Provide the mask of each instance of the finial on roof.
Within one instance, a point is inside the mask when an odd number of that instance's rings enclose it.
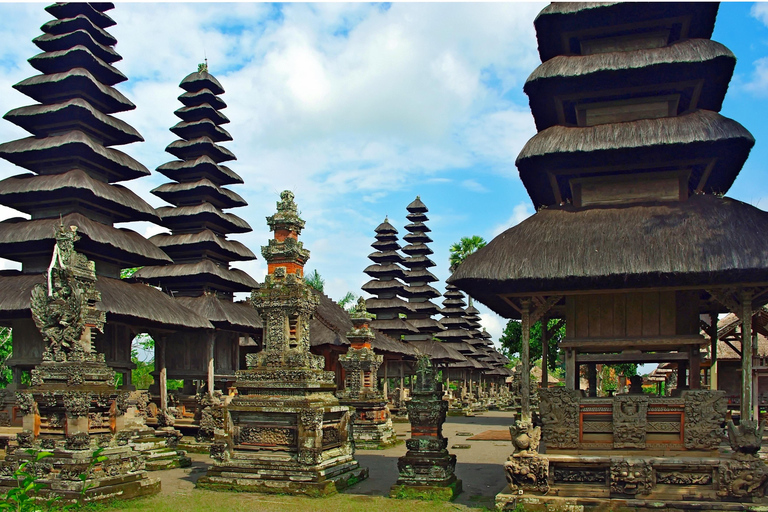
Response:
[[[206,57],[203,63],[198,64],[198,73],[208,73],[208,66],[207,57]]]

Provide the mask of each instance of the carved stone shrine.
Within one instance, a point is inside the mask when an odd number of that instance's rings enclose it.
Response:
[[[397,498],[415,498],[452,500],[462,491],[462,483],[455,475],[456,456],[447,451],[448,439],[442,435],[442,426],[446,418],[448,402],[443,400],[442,384],[437,380],[435,371],[428,356],[420,356],[417,363],[416,380],[413,387],[412,399],[406,403],[411,426],[412,437],[406,441],[407,453],[398,460],[399,479],[391,489],[390,496]]]
[[[354,408],[352,427],[353,437],[357,448],[374,449],[392,446],[397,443],[397,436],[393,428],[391,417],[386,398],[377,387],[377,378],[378,370],[383,361],[383,355],[376,355],[371,347],[371,341],[375,336],[370,327],[370,315],[365,308],[365,300],[361,297],[356,308],[350,313],[353,325],[353,329],[345,335],[351,344],[346,354],[339,356],[339,362],[345,372],[345,388],[336,393],[341,404]]]
[[[12,474],[24,460],[32,460],[27,468],[38,475],[38,482],[46,486],[41,492],[72,500],[93,500],[134,497],[160,492],[160,483],[147,477],[144,458],[128,444],[132,432],[126,426],[128,407],[128,391],[116,390],[116,372],[106,364],[104,354],[95,352],[92,345],[92,334],[103,331],[106,315],[95,307],[102,298],[96,287],[95,263],[73,249],[78,238],[77,228],[61,225],[57,234],[51,264],[44,283],[33,288],[31,302],[32,317],[46,344],[42,362],[31,371],[31,385],[17,393],[17,404],[23,417],[23,431],[17,435],[18,447],[10,447],[8,455],[0,465],[0,492],[18,486]],[[53,456],[35,462],[33,453],[42,450],[52,452]],[[92,461],[93,451],[104,448],[100,455],[107,458],[99,462]]]
[[[341,405],[335,395],[334,372],[324,371],[324,358],[310,353],[309,323],[319,301],[303,279],[303,267],[310,254],[297,239],[304,225],[290,191],[283,191],[275,215],[266,219],[275,236],[261,251],[268,263],[268,274],[262,287],[253,292],[251,300],[264,322],[263,351],[246,357],[247,369],[237,372],[235,386],[238,393],[225,408],[225,435],[216,435],[211,451],[214,462],[205,476],[200,478],[197,485],[207,489],[299,494],[318,496],[334,493],[367,477],[367,468],[361,468],[353,456],[349,407]]]

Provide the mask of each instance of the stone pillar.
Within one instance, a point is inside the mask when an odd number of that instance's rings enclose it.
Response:
[[[521,418],[523,422],[531,422],[530,395],[530,362],[529,358],[530,344],[530,302],[527,298],[522,301],[522,309],[521,313],[522,319],[521,366],[522,364],[521,381]]]
[[[750,294],[743,290],[741,294],[742,312],[741,320],[742,340],[742,376],[741,383],[742,387],[741,394],[740,410],[742,423],[746,420],[753,420],[752,397],[752,383],[753,371],[752,364],[753,360],[752,337],[752,299]]]

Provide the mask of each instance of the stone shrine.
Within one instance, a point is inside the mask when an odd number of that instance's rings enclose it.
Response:
[[[116,372],[106,364],[104,354],[96,352],[92,345],[92,335],[103,330],[107,315],[95,307],[102,295],[95,288],[96,279],[95,263],[73,249],[78,238],[76,226],[59,227],[46,283],[33,287],[31,302],[32,317],[46,344],[42,362],[31,371],[31,384],[28,389],[17,392],[17,403],[23,418],[23,431],[17,435],[18,447],[12,448],[0,467],[0,491],[19,485],[12,474],[23,461],[32,460],[26,468],[38,476],[38,482],[44,484],[43,494],[53,494],[71,500],[93,500],[135,497],[159,492],[161,483],[147,478],[144,458],[127,444],[132,431],[125,429],[128,409],[128,391],[116,390]],[[51,456],[35,462],[35,452],[43,450],[53,452]],[[94,451],[103,447],[98,460],[93,458]]]
[[[406,441],[407,453],[398,460],[399,478],[389,493],[391,497],[453,500],[462,490],[462,483],[455,475],[456,456],[448,453],[447,449],[448,439],[442,435],[442,426],[445,421],[449,402],[442,400],[443,393],[442,384],[437,379],[436,373],[428,356],[422,354],[417,361],[416,381],[413,386],[412,398],[406,404],[411,425],[412,437]]]
[[[305,223],[298,215],[293,193],[284,190],[277,206],[277,213],[266,219],[275,237],[261,250],[268,264],[268,274],[261,288],[253,292],[251,301],[265,323],[263,350],[256,354],[247,354],[247,370],[237,371],[235,386],[238,393],[225,408],[225,435],[216,435],[210,454],[215,460],[205,476],[198,479],[198,486],[207,489],[300,494],[319,496],[334,493],[367,477],[367,468],[361,468],[353,457],[354,449],[351,440],[349,408],[341,405],[335,395],[334,373],[324,370],[324,358],[310,353],[309,323],[319,301],[303,279],[303,267],[310,254],[297,239]]]
[[[353,407],[353,438],[357,448],[373,449],[390,447],[397,443],[397,437],[392,425],[391,417],[386,398],[377,387],[377,378],[378,370],[383,361],[383,356],[374,353],[371,343],[375,336],[370,327],[371,314],[367,313],[364,300],[361,296],[356,307],[350,313],[354,328],[345,335],[351,344],[347,352],[339,357],[339,361],[345,372],[345,388],[337,393],[342,405]]]

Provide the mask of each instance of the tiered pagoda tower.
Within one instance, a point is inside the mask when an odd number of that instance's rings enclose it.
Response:
[[[349,408],[340,404],[334,393],[336,389],[334,372],[326,371],[324,357],[310,353],[310,321],[320,300],[304,281],[303,268],[310,255],[298,238],[305,224],[298,214],[293,192],[283,191],[275,214],[266,219],[275,236],[261,249],[269,267],[264,285],[252,294],[251,302],[265,322],[263,351],[246,355],[247,369],[238,371],[235,386],[239,392],[224,410],[225,437],[217,436],[210,452],[215,461],[205,476],[199,479],[197,485],[209,489],[317,495],[331,494],[367,477],[367,469],[360,468],[353,456],[354,449],[350,434],[351,425]]]
[[[525,146],[515,162],[537,213],[497,237],[463,263],[449,280],[503,316],[522,318],[522,416],[515,439],[537,439],[537,430],[530,424],[528,343],[529,326],[542,317],[565,318],[566,387],[541,390],[541,437],[548,455],[538,455],[533,442],[519,443],[505,466],[513,494],[496,498],[511,505],[523,492],[541,503],[585,497],[632,499],[621,506],[686,508],[692,495],[697,502],[732,501],[742,508],[764,495],[768,469],[755,455],[760,443],[752,390],[754,351],[748,334],[742,352],[741,427],[728,426],[733,453],[720,452],[726,408],[724,392],[701,389],[700,350],[707,342],[716,347],[717,331],[710,328],[710,340],[700,335],[700,315],[733,312],[742,318],[744,333],[753,333],[752,313],[768,301],[765,278],[768,267],[768,240],[753,234],[768,231],[768,212],[723,196],[735,180],[755,140],[739,123],[718,114],[736,61],[729,49],[711,40],[718,5],[714,3],[552,3],[535,20],[541,63],[524,85],[539,132]],[[676,364],[680,378],[670,397],[652,397],[634,389],[614,397],[588,397],[579,390],[579,365],[649,362]],[[675,458],[653,458],[659,449],[676,452]],[[629,457],[615,457],[616,448]]]
[[[206,318],[217,328],[213,339],[208,334],[182,340],[169,339],[170,343],[164,347],[168,378],[207,380],[209,394],[214,391],[214,379],[230,381],[238,367],[238,339],[244,334],[261,334],[261,321],[254,309],[247,304],[233,302],[233,292],[249,292],[260,285],[243,270],[230,268],[230,262],[254,260],[256,256],[240,242],[228,239],[227,234],[251,232],[251,228],[242,218],[222,210],[247,205],[244,199],[224,186],[243,182],[241,177],[221,163],[236,159],[234,154],[217,143],[233,140],[230,134],[220,126],[230,121],[219,111],[227,106],[218,96],[225,92],[218,80],[207,71],[207,62],[181,81],[180,86],[185,92],[178,97],[183,106],[174,113],[182,120],[170,130],[181,138],[171,143],[165,150],[179,159],[161,165],[157,170],[174,181],[157,187],[152,193],[175,206],[158,208],[160,223],[172,232],[155,235],[150,240],[173,258],[173,265],[145,266],[136,273],[135,279],[160,287],[186,307]]]
[[[117,41],[105,29],[116,23],[103,12],[114,7],[109,3],[52,4],[45,9],[57,19],[42,25],[43,34],[33,41],[43,52],[28,60],[41,73],[14,85],[16,89],[40,103],[11,110],[4,118],[30,132],[32,136],[0,145],[0,157],[32,172],[11,177],[0,182],[0,203],[31,215],[29,220],[15,218],[0,223],[0,255],[21,263],[21,272],[4,272],[0,279],[0,322],[13,328],[13,356],[8,362],[14,373],[14,385],[20,385],[22,372],[29,370],[41,361],[44,343],[30,316],[30,293],[35,284],[42,283],[53,253],[56,234],[60,225],[77,227],[78,239],[74,248],[94,262],[98,279],[95,284],[102,297],[97,307],[108,314],[104,333],[95,338],[95,349],[106,355],[106,362],[122,376],[124,386],[130,386],[130,346],[132,338],[140,332],[212,327],[210,323],[149,286],[129,284],[119,279],[122,268],[170,263],[170,259],[164,252],[135,232],[113,225],[129,221],[157,222],[158,218],[153,208],[129,189],[117,183],[148,175],[149,171],[140,162],[112,147],[143,140],[138,132],[111,114],[133,109],[134,105],[113,86],[127,79],[113,64],[121,59],[113,48]]]
[[[429,220],[426,214],[428,210],[418,195],[415,200],[407,206],[409,224],[404,227],[409,233],[404,236],[404,240],[409,243],[401,251],[407,255],[402,264],[408,269],[402,279],[409,285],[402,291],[414,311],[407,313],[408,322],[417,329],[418,333],[404,335],[404,341],[431,340],[435,334],[446,329],[432,316],[440,313],[440,308],[430,300],[440,297],[440,292],[429,284],[439,280],[428,269],[436,265],[428,256],[434,252],[426,245],[433,240],[426,234],[432,230],[424,223]]]
[[[400,246],[398,242],[397,230],[386,220],[375,229],[376,241],[371,245],[376,251],[368,256],[374,263],[363,271],[373,279],[362,286],[363,290],[377,297],[366,300],[366,309],[377,317],[371,322],[371,326],[389,336],[399,340],[404,335],[418,334],[418,330],[406,320],[399,317],[400,314],[413,314],[413,308],[399,296],[405,296],[404,291],[406,287],[400,279],[405,279],[405,272],[401,266],[404,262],[404,258],[399,253]]]
[[[437,334],[442,344],[455,349],[467,360],[451,364],[447,375],[450,379],[463,381],[462,398],[466,399],[473,391],[473,383],[479,375],[487,366],[476,359],[485,354],[480,346],[481,340],[475,339],[472,335],[469,323],[465,317],[465,309],[466,305],[462,292],[452,285],[448,284],[444,295],[441,324],[447,329]]]

